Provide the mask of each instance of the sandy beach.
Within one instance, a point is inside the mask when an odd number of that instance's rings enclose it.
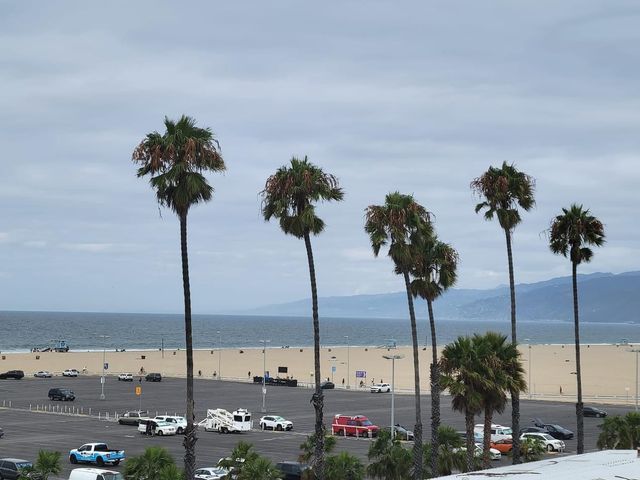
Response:
[[[250,381],[254,375],[262,375],[264,361],[269,375],[294,378],[305,386],[313,381],[313,348],[267,348],[265,356],[260,348],[243,349],[199,350],[194,351],[194,369],[196,376],[213,380]],[[395,361],[395,385],[398,392],[410,392],[413,388],[413,361],[410,347],[402,347],[392,350],[376,347],[322,347],[321,358],[322,380],[333,380],[337,388],[363,388],[374,382],[391,382],[392,364],[382,355],[401,354],[404,358]],[[634,404],[636,389],[636,353],[629,351],[637,347],[631,345],[582,345],[583,388],[585,400],[598,403]],[[575,357],[573,345],[522,345],[520,349],[526,377],[530,382],[530,390],[524,397],[571,401],[575,401]],[[86,369],[86,375],[98,375],[102,374],[103,352],[72,352],[66,353],[43,352],[27,353],[0,353],[0,371],[22,369],[28,377],[40,370],[47,370],[57,375],[67,368]],[[158,372],[165,376],[185,376],[185,350],[123,351],[108,350],[103,354],[108,367],[107,374],[115,376],[120,373]],[[432,349],[421,348],[420,356],[422,391],[429,392],[428,373]]]

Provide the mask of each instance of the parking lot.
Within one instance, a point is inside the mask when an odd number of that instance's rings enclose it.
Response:
[[[12,408],[0,408],[0,425],[6,434],[0,441],[0,457],[16,457],[33,461],[40,449],[57,450],[63,453],[63,479],[72,468],[66,457],[69,450],[87,442],[105,441],[112,448],[125,449],[127,456],[140,455],[147,446],[156,445],[166,447],[181,466],[183,452],[182,437],[149,437],[139,434],[135,427],[119,425],[111,420],[103,420],[106,413],[112,418],[114,414],[141,407],[151,413],[184,415],[185,379],[165,379],[160,383],[118,382],[116,378],[107,377],[104,402],[100,400],[100,377],[82,377],[74,378],[0,380],[0,403]],[[266,399],[267,413],[281,415],[295,423],[292,432],[263,432],[257,429],[262,407],[262,385],[221,381],[196,379],[195,386],[196,420],[205,418],[207,408],[224,408],[230,411],[240,407],[246,408],[253,413],[255,430],[247,433],[227,435],[200,431],[197,446],[197,466],[210,466],[229,453],[238,441],[243,440],[253,444],[257,452],[275,461],[295,460],[299,452],[299,446],[314,429],[314,412],[310,402],[311,390],[303,388],[269,387]],[[336,414],[367,415],[376,425],[383,426],[390,424],[390,395],[338,389],[325,391],[325,423],[330,431],[331,418]],[[557,423],[575,431],[575,404],[521,400],[522,426],[532,425],[530,420],[536,416],[548,423]],[[412,429],[414,415],[412,395],[396,395],[396,421]],[[337,450],[347,450],[365,461],[370,439],[338,438]],[[460,430],[464,429],[464,416],[450,409],[450,397],[442,396],[442,422]],[[595,450],[601,419],[585,418],[585,445],[587,450]],[[51,387],[67,387],[75,391],[76,402],[50,402],[46,394]],[[429,436],[430,397],[424,396],[422,402],[425,441]],[[85,415],[67,415],[37,412],[43,408],[75,408]],[[494,418],[494,422],[510,426],[510,409]],[[626,413],[629,409],[624,407],[604,406],[610,415]],[[569,453],[576,451],[576,438],[565,441]],[[142,386],[142,397],[135,396],[135,386]]]

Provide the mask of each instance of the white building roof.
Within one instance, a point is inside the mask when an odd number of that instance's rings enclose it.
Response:
[[[640,460],[638,452],[634,450],[605,450],[597,452],[552,458],[519,465],[514,465],[467,473],[461,473],[439,478],[439,480],[477,480],[485,478],[507,480],[566,480],[570,479],[591,480],[617,480],[629,478],[635,479],[640,478]]]

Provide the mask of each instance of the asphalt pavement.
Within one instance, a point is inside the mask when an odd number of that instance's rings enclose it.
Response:
[[[99,377],[83,376],[76,378],[56,377],[49,379],[0,380],[0,425],[6,434],[0,441],[0,457],[16,457],[34,461],[39,449],[56,450],[63,453],[63,479],[73,467],[67,460],[68,450],[90,442],[107,442],[111,448],[125,449],[127,456],[140,455],[148,445],[164,446],[181,466],[183,453],[182,437],[148,437],[138,433],[136,427],[119,425],[113,421],[114,415],[141,407],[151,414],[171,414],[184,415],[186,383],[184,379],[165,378],[162,382],[120,382],[114,377],[107,377],[104,387],[105,400],[100,400],[101,386]],[[197,463],[198,467],[215,465],[219,459],[228,455],[238,441],[242,440],[253,444],[256,451],[274,461],[295,460],[300,452],[299,446],[314,429],[315,414],[310,402],[312,390],[280,386],[267,387],[266,404],[267,413],[281,415],[295,424],[292,432],[263,432],[258,429],[262,406],[262,385],[215,380],[195,379],[196,419],[204,419],[208,408],[222,408],[232,411],[241,407],[253,412],[254,430],[246,433],[226,435],[198,430]],[[390,424],[390,395],[337,389],[325,391],[325,424],[330,432],[331,418],[336,414],[365,415],[375,424],[382,426]],[[571,403],[532,401],[522,399],[521,404],[521,426],[532,425],[531,420],[537,416],[547,423],[557,423],[575,432],[575,406]],[[411,429],[414,424],[414,400],[412,395],[395,395],[395,421]],[[365,461],[371,440],[338,437],[337,451],[347,450]],[[452,411],[450,397],[442,396],[442,423],[464,430],[464,419],[461,413]],[[587,451],[595,449],[601,419],[585,418],[585,446]],[[74,402],[48,401],[47,392],[51,387],[67,387],[74,391],[77,397]],[[429,438],[430,396],[424,395],[421,405],[425,440]],[[495,416],[494,423],[511,425],[509,407],[503,414]],[[627,413],[630,407],[604,406],[610,415]],[[576,438],[565,441],[568,454],[576,451]],[[42,412],[44,410],[81,411],[82,415]],[[142,396],[136,396],[135,387],[142,387]],[[505,458],[499,464],[507,464],[510,460]]]

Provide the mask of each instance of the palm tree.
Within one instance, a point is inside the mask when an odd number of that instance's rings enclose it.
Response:
[[[521,218],[518,207],[528,212],[535,204],[534,194],[535,180],[526,174],[517,170],[514,165],[503,162],[501,168],[490,167],[486,172],[471,182],[471,188],[483,200],[475,206],[476,213],[485,210],[484,214],[485,220],[491,220],[496,216],[505,235],[507,250],[510,292],[511,316],[511,336],[512,343],[517,344],[516,319],[516,305],[512,247],[512,233],[516,226],[521,222]],[[520,415],[519,392],[513,391],[511,395],[512,405],[512,431],[519,431]],[[516,435],[513,440],[513,464],[520,463],[519,440]]]
[[[416,322],[410,279],[410,272],[414,265],[416,253],[416,246],[420,244],[421,237],[432,235],[430,215],[424,207],[415,201],[411,195],[404,195],[398,192],[388,193],[385,199],[385,204],[381,206],[371,205],[366,210],[366,217],[365,230],[369,235],[374,255],[377,257],[382,247],[389,244],[388,254],[393,260],[395,267],[395,272],[403,276],[406,290],[409,311],[413,350],[415,410],[414,443],[413,451],[414,455],[414,479],[422,479],[423,462],[421,405],[420,404],[420,383],[418,345]]]
[[[546,451],[546,448],[544,444],[540,439],[536,438],[526,438],[522,443],[522,457],[525,462],[537,461],[541,459]]]
[[[209,201],[212,197],[213,190],[202,173],[222,171],[226,168],[219,150],[219,145],[210,129],[197,127],[195,120],[187,116],[183,116],[176,122],[165,117],[164,124],[166,129],[164,133],[152,132],[137,146],[132,155],[133,161],[141,165],[137,172],[139,178],[150,174],[150,184],[155,191],[159,204],[169,208],[178,215],[180,226],[181,250],[185,323],[187,394],[186,408],[187,425],[183,442],[185,449],[184,463],[186,477],[192,479],[195,468],[195,446],[197,439],[194,422],[193,363],[191,308],[187,242],[187,218],[190,208],[199,203]]]
[[[238,475],[242,474],[244,467],[258,458],[260,456],[255,451],[253,445],[247,442],[240,441],[234,448],[229,456],[219,461],[218,466],[228,469],[232,475]]]
[[[368,475],[373,478],[385,480],[404,480],[411,477],[412,462],[411,453],[401,445],[399,439],[392,437],[390,430],[381,430],[376,439],[370,446],[368,453],[368,458],[371,462],[366,469]]]
[[[314,469],[318,479],[324,480],[324,447],[325,429],[323,421],[323,395],[320,385],[321,378],[320,365],[320,334],[316,277],[310,236],[320,234],[324,229],[325,224],[316,214],[314,204],[319,201],[341,201],[344,195],[336,177],[326,173],[320,168],[310,163],[305,155],[303,160],[293,157],[290,162],[290,166],[283,166],[267,179],[262,195],[262,212],[266,222],[273,218],[278,219],[283,232],[304,240],[306,249],[311,285],[314,340],[314,359],[315,391],[312,400],[315,410],[315,432],[317,440]]]
[[[503,412],[507,402],[506,393],[516,391],[521,392],[526,389],[526,382],[524,378],[524,370],[520,361],[517,345],[507,341],[507,336],[494,332],[488,332],[483,335],[475,334],[472,340],[480,358],[486,380],[481,391],[484,414],[483,461],[484,468],[490,468],[490,447],[491,427],[493,414]]]
[[[475,468],[474,455],[475,450],[474,435],[474,417],[482,410],[483,402],[482,391],[487,389],[488,380],[485,376],[484,368],[481,364],[482,360],[472,339],[468,337],[459,337],[454,342],[444,347],[439,363],[441,387],[448,390],[452,398],[452,406],[454,410],[464,413],[465,419],[466,441],[467,471],[471,471]]]
[[[314,457],[316,450],[316,437],[315,433],[306,438],[307,439],[299,447],[302,451],[298,458],[298,461],[307,464],[315,464]],[[324,454],[331,454],[335,448],[336,442],[336,438],[330,435],[326,435],[324,441]]]
[[[39,450],[36,461],[32,467],[25,468],[20,471],[19,479],[30,479],[47,480],[50,475],[59,475],[62,469],[60,464],[61,454],[60,452],[55,451]]]
[[[142,455],[131,457],[126,460],[124,470],[124,477],[128,480],[154,480],[159,478],[163,472],[175,465],[173,458],[164,447],[147,447]]]
[[[431,470],[431,465],[425,465],[425,470],[430,471],[432,477],[451,475],[453,470],[464,471],[467,469],[466,460],[466,455],[462,448],[464,444],[463,440],[453,427],[446,425],[440,425],[438,431],[439,451],[437,456],[438,462],[436,470]],[[425,458],[429,459],[433,458],[432,451],[433,446],[429,443],[425,443]]]
[[[605,418],[603,422],[599,427],[602,431],[599,436],[597,442],[598,449],[637,449],[640,445],[640,413],[636,412],[629,412],[623,417],[619,415],[611,417]]]
[[[577,422],[577,453],[581,455],[584,451],[584,427],[582,393],[581,371],[578,299],[577,276],[577,268],[579,264],[590,262],[593,256],[593,252],[588,246],[602,246],[605,240],[604,226],[597,218],[591,215],[588,209],[584,210],[582,205],[572,204],[569,209],[563,208],[561,214],[555,217],[551,224],[549,235],[550,239],[550,249],[555,254],[560,254],[570,259],[572,267],[573,304],[574,316],[574,327],[576,366],[577,396],[576,410]]]
[[[457,276],[456,272],[458,260],[458,255],[455,249],[450,245],[440,241],[435,235],[425,238],[417,250],[416,261],[411,273],[414,279],[411,283],[411,289],[414,296],[419,296],[427,301],[431,335],[432,351],[432,360],[430,368],[430,377],[432,412],[431,417],[431,464],[430,468],[432,472],[437,471],[438,467],[439,444],[438,435],[440,424],[440,397],[436,329],[433,308],[433,303],[442,293],[455,284]]]
[[[283,474],[275,467],[269,459],[259,456],[258,456],[248,462],[245,462],[241,472],[238,476],[238,480],[274,480],[281,479]]]
[[[336,455],[328,456],[326,463],[326,480],[363,480],[365,477],[365,468],[361,461],[355,456],[345,451],[343,451]]]

